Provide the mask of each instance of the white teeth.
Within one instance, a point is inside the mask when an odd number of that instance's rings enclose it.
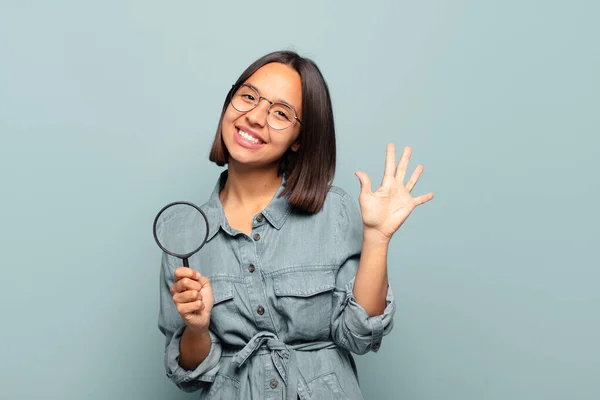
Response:
[[[256,144],[260,144],[261,143],[260,141],[249,134],[243,131],[239,130],[238,132],[240,136],[251,142]]]

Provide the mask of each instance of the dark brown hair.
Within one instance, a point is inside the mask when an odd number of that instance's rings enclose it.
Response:
[[[298,138],[299,148],[296,152],[289,150],[283,155],[279,167],[279,174],[284,176],[286,181],[282,196],[288,196],[288,202],[299,210],[309,213],[315,213],[321,210],[335,174],[336,154],[336,145],[333,112],[329,89],[317,65],[311,60],[291,51],[276,51],[268,54],[253,62],[240,76],[230,90],[225,100],[209,158],[213,162],[222,167],[227,163],[229,155],[222,138],[221,129],[223,118],[233,92],[261,67],[270,63],[281,63],[289,66],[300,74],[302,85],[302,122]]]

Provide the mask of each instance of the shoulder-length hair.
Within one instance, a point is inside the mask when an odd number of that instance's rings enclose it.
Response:
[[[333,110],[328,86],[317,65],[311,60],[291,51],[278,51],[267,54],[255,61],[243,72],[229,91],[225,100],[209,158],[213,162],[222,167],[227,163],[229,155],[222,138],[221,130],[223,118],[235,90],[260,68],[268,63],[281,63],[289,66],[299,73],[302,83],[302,121],[298,138],[299,147],[296,152],[289,150],[284,154],[280,162],[278,174],[285,177],[285,187],[280,196],[288,196],[288,202],[297,209],[312,214],[321,210],[335,174],[336,154],[336,147]]]

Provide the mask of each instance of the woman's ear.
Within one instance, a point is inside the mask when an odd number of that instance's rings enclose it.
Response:
[[[297,142],[295,142],[290,148],[293,152],[297,152],[300,146],[301,145]]]

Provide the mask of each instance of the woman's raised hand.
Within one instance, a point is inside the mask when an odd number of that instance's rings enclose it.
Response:
[[[423,165],[417,166],[405,185],[404,183],[408,165],[412,151],[411,147],[405,147],[398,165],[396,166],[395,146],[389,143],[387,148],[384,175],[381,185],[375,192],[371,192],[371,184],[370,179],[366,173],[359,171],[355,172],[361,183],[361,189],[359,200],[364,225],[365,233],[374,233],[383,240],[389,240],[409,216],[416,206],[426,203],[433,198],[433,192],[412,198],[411,192],[423,171]]]

